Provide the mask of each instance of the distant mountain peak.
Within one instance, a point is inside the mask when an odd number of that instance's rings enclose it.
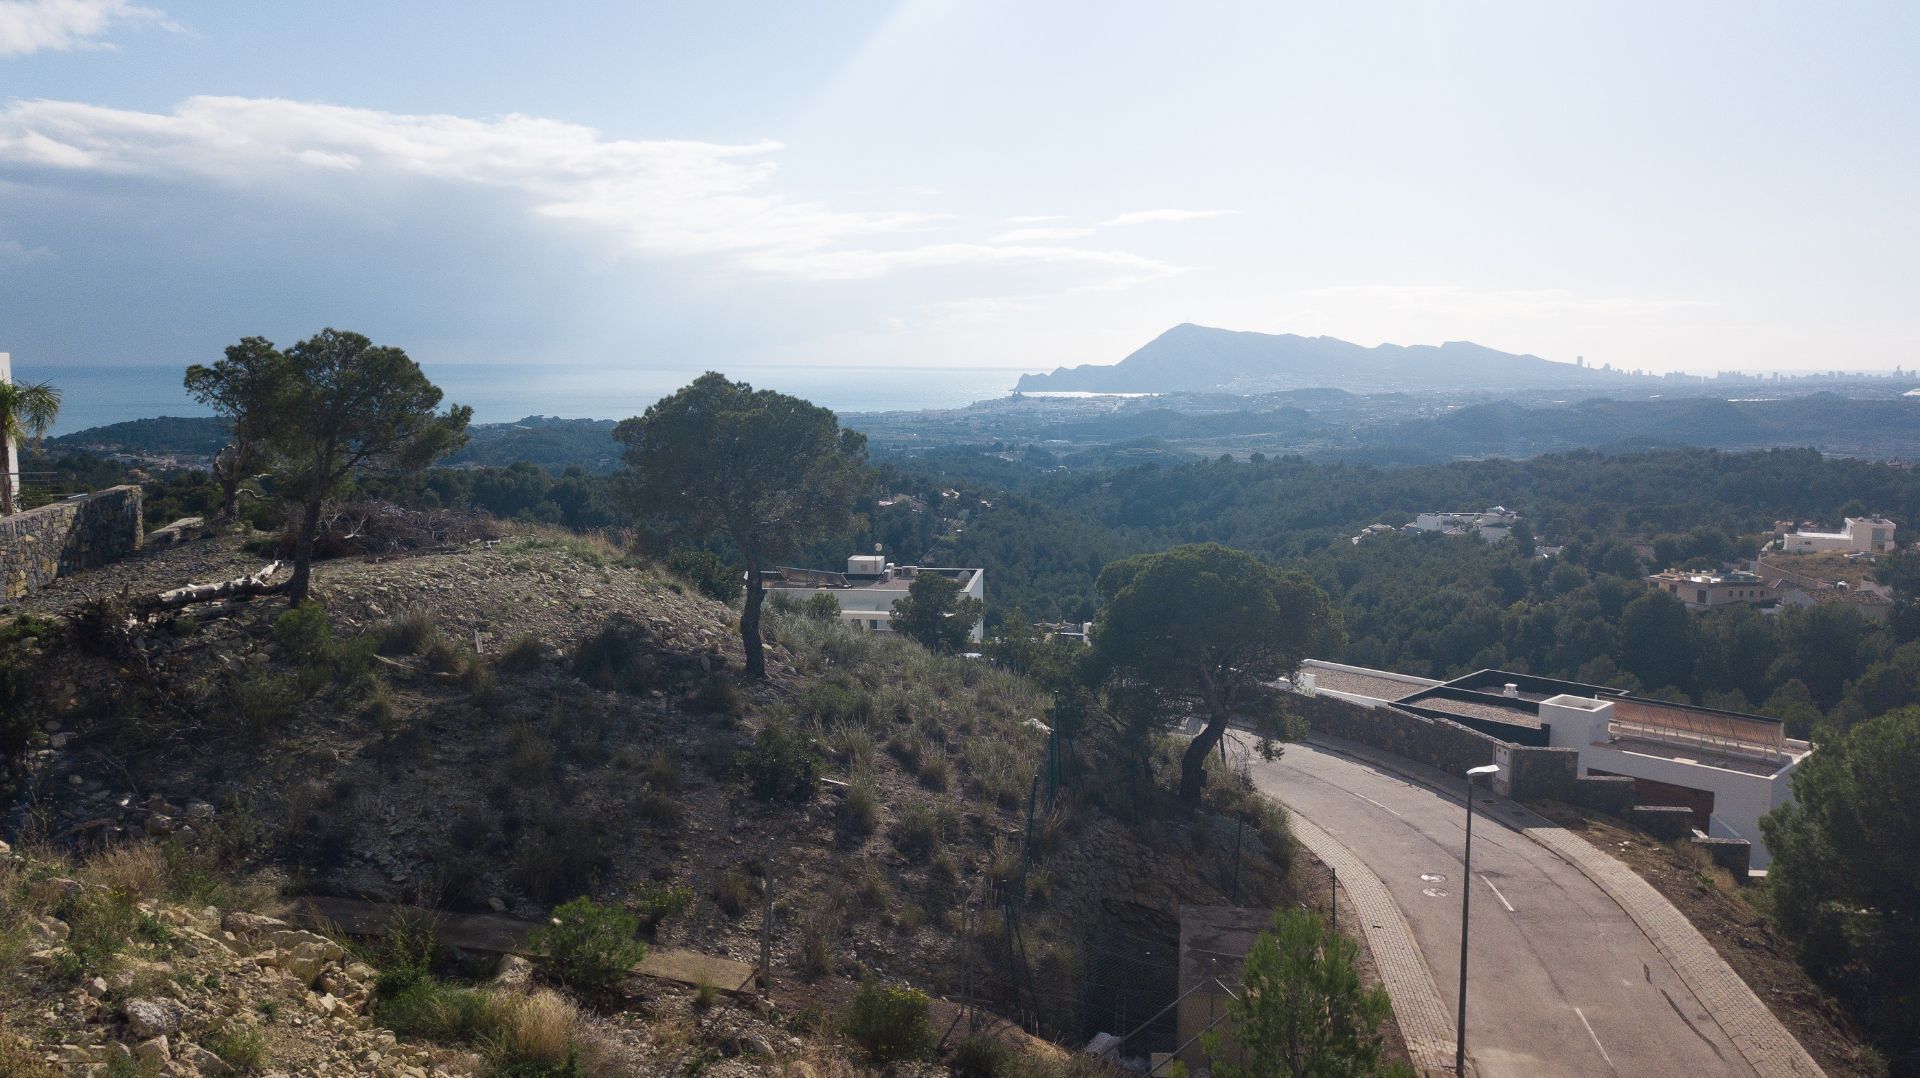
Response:
[[[1448,341],[1436,346],[1384,344],[1368,347],[1332,337],[1230,330],[1185,322],[1172,327],[1115,364],[1090,364],[1021,376],[1017,391],[1150,392],[1257,392],[1309,388],[1364,390],[1455,390],[1604,387],[1631,380],[1629,375],[1499,351],[1470,341]]]

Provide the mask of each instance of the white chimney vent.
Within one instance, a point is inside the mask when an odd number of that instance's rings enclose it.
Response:
[[[1519,698],[1519,687],[1517,683],[1507,683],[1503,686],[1502,695],[1509,698]]]

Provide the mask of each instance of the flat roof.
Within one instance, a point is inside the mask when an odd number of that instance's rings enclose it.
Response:
[[[1418,691],[1395,702],[1400,706],[1421,709],[1447,715],[1534,729],[1541,727],[1537,706],[1531,701],[1441,687]]]
[[[1311,671],[1314,675],[1317,688],[1389,702],[1401,699],[1411,690],[1418,690],[1418,686],[1402,680],[1352,671],[1315,667]]]
[[[906,593],[912,584],[912,577],[901,573],[884,576],[864,576],[813,570],[791,569],[798,579],[789,579],[785,574],[789,572],[789,567],[781,567],[775,571],[782,575],[764,581],[766,588],[794,590],[862,590]],[[913,572],[939,574],[968,584],[980,570],[972,568],[915,567]]]

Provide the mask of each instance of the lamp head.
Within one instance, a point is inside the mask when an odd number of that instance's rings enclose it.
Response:
[[[1493,764],[1488,764],[1469,769],[1466,773],[1467,776],[1473,776],[1497,773],[1500,769],[1499,765]]]

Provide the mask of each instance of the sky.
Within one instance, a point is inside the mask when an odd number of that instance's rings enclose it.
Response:
[[[698,3],[0,0],[0,345],[21,368],[207,361],[245,334],[290,343],[326,325],[357,330],[426,361],[705,368],[823,365],[1023,368],[1114,361],[1179,322],[1405,344],[1468,340],[1511,351],[1646,370],[1885,369],[1920,364],[1920,64],[1920,6],[1894,3],[1185,3],[959,0]]]

